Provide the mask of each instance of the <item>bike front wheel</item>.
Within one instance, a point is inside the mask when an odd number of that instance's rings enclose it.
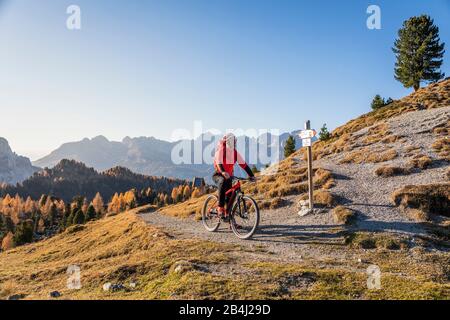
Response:
[[[238,198],[232,209],[231,227],[233,232],[238,238],[243,239],[248,239],[252,237],[257,229],[260,221],[260,216],[259,209],[255,200],[248,196],[243,196]]]
[[[202,211],[202,223],[206,230],[210,232],[214,232],[217,231],[220,225],[221,221],[217,211],[218,207],[218,197],[215,195],[210,195],[205,201]]]

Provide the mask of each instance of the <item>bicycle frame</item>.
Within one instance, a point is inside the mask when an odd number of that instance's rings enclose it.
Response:
[[[238,195],[242,194],[241,189],[240,191],[241,185],[240,181],[239,181],[229,189],[225,194],[227,196],[229,196],[229,201],[228,201],[226,210],[228,214],[232,214],[231,213],[232,208],[237,196]]]

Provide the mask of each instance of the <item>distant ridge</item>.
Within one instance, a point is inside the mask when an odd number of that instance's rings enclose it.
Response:
[[[30,176],[40,168],[38,168],[33,166],[28,158],[20,156],[13,152],[8,142],[5,138],[0,137],[0,183],[15,184],[24,180]]]
[[[6,186],[0,190],[0,196],[8,194],[17,194],[25,198],[29,196],[36,200],[43,194],[50,194],[65,201],[71,201],[74,196],[83,196],[89,199],[93,198],[98,191],[105,199],[109,199],[117,192],[124,192],[134,188],[138,190],[150,188],[157,192],[170,192],[173,188],[186,183],[184,180],[150,176],[135,173],[126,168],[120,167],[115,167],[100,173],[93,168],[89,167],[82,163],[74,160],[63,159],[57,165],[50,169],[46,168],[36,173],[31,177],[25,180],[20,184],[16,186]]]
[[[135,172],[148,175],[171,177],[183,179],[191,179],[194,177],[203,177],[209,179],[213,172],[213,167],[209,164],[174,164],[171,159],[171,154],[173,147],[179,142],[170,142],[157,139],[153,137],[138,137],[134,138],[126,137],[120,142],[114,141],[109,141],[105,136],[98,136],[91,139],[86,138],[80,141],[66,143],[46,156],[34,162],[34,164],[40,167],[53,167],[63,159],[70,159],[82,162],[100,171],[116,166],[126,167]],[[279,138],[280,155],[282,159],[284,144],[290,133],[284,133],[279,136],[261,135],[258,139],[258,145],[264,147],[271,144],[274,138]],[[213,141],[220,136],[213,136],[209,133],[205,133],[206,140]],[[245,137],[245,141],[256,143],[256,138]],[[265,163],[251,163],[259,167],[265,165]],[[297,138],[297,147],[300,147],[301,141]],[[297,137],[298,131],[294,131],[292,134]],[[248,155],[248,148],[242,153]],[[194,145],[194,140],[190,140],[190,144]],[[205,148],[210,142],[207,142],[203,147]],[[196,139],[202,139],[202,136]]]

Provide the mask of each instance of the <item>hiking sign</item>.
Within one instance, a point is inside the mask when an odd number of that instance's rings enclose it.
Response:
[[[302,140],[302,146],[305,147],[311,147],[312,141],[311,139],[316,136],[317,132],[315,130],[309,129],[304,130],[300,131],[299,135]]]

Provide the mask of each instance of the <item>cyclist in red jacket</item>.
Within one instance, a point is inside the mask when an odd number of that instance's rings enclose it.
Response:
[[[237,162],[241,168],[245,170],[249,177],[254,181],[254,175],[253,173],[241,155],[236,151],[236,137],[231,133],[227,133],[219,142],[216,149],[214,160],[214,166],[216,171],[212,178],[218,187],[219,197],[219,201],[218,212],[220,216],[224,217],[228,216],[224,208],[225,204],[225,194],[232,186],[232,178],[234,171],[234,166]]]

